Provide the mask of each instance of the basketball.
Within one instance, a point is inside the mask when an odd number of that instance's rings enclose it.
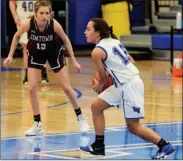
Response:
[[[106,83],[103,88],[102,91],[103,91],[112,85],[113,85],[113,80],[111,76],[107,74],[105,75],[107,76],[106,79],[107,79]],[[100,78],[98,73],[96,73],[92,78],[92,86],[96,85],[95,84],[95,81],[93,80],[95,80],[99,81],[100,79]]]

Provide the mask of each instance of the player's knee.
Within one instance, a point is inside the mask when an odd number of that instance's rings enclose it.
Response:
[[[28,88],[30,94],[35,94],[33,93],[37,92],[37,85],[35,84],[31,84],[33,85],[29,85]]]
[[[92,115],[93,114],[98,114],[102,112],[100,108],[99,107],[96,102],[93,102],[91,106]]]
[[[133,122],[127,122],[127,127],[130,132],[134,134],[136,134],[136,132],[138,129],[138,123],[131,121]]]
[[[66,95],[69,95],[72,91],[72,87],[71,89],[70,85],[66,85],[66,83],[64,86],[64,84],[60,87],[62,87],[62,89]]]

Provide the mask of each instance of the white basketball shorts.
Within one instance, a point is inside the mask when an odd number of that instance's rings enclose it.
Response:
[[[118,106],[122,108],[124,113],[125,119],[137,119],[144,118],[144,85],[139,75],[137,75],[137,76],[128,82],[118,87],[116,87],[113,85],[108,88],[104,91],[98,96],[100,98],[112,106]]]

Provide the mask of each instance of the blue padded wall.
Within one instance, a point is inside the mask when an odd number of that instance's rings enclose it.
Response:
[[[165,35],[159,34],[161,35],[155,34],[153,35],[152,36],[152,48],[155,49],[169,50],[170,48],[170,35],[166,34]],[[174,35],[173,38],[173,43],[174,41],[173,46],[174,50],[182,50],[183,48],[183,35]]]
[[[7,22],[6,17],[6,0],[1,0],[1,48],[6,48],[7,46],[6,35],[7,37],[7,27],[6,20]]]
[[[87,43],[85,37],[84,32],[86,29],[87,23],[88,23],[90,19],[100,17],[101,8],[101,4],[100,0],[70,0],[69,6],[68,7],[69,17],[68,23],[69,21],[68,29],[69,33],[68,33],[72,44],[75,45],[86,45]]]

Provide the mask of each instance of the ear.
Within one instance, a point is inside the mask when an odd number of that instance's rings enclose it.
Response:
[[[99,36],[100,36],[100,32],[98,31],[96,31],[96,35]]]

